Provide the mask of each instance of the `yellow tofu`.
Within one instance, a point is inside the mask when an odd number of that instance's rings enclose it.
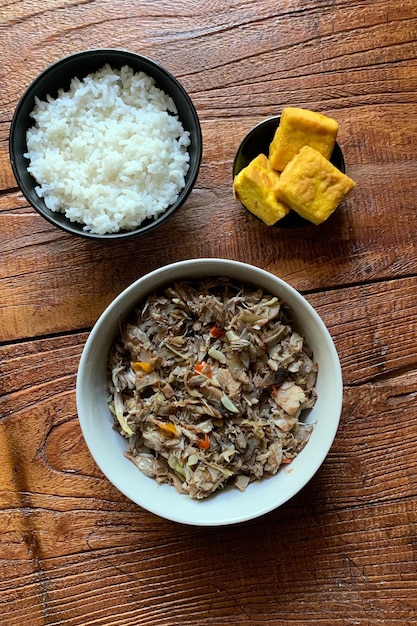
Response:
[[[272,225],[289,213],[290,209],[277,199],[277,191],[280,177],[278,173],[272,169],[268,160],[265,154],[259,154],[244,168],[235,176],[233,186],[235,196],[248,210],[259,218],[267,225]]]
[[[336,140],[338,129],[338,124],[335,120],[319,113],[305,109],[288,107],[283,109],[281,116],[280,124],[275,133],[269,149],[269,159],[272,167],[281,173],[287,164],[299,151],[305,145],[311,146],[323,155],[326,159],[330,159]]]
[[[285,168],[279,179],[278,198],[304,218],[317,225],[323,222],[330,216],[345,197],[355,186],[355,182],[335,167],[321,154],[316,150],[308,146],[304,146]]]

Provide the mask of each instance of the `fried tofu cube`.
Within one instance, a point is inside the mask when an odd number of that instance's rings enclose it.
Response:
[[[278,198],[304,218],[317,225],[323,222],[330,216],[345,197],[355,186],[355,182],[335,167],[319,152],[309,146],[304,146],[285,168],[279,179]]]
[[[338,124],[335,120],[320,113],[301,108],[287,107],[282,110],[280,122],[269,148],[269,159],[272,167],[281,173],[287,164],[299,151],[303,146],[308,145],[320,152],[326,159],[330,159],[336,140],[338,129]]]
[[[271,168],[269,161],[265,154],[261,153],[256,157],[244,168],[235,176],[233,186],[235,196],[248,210],[259,218],[267,225],[272,225],[289,213],[290,209],[277,199],[277,190],[279,183],[280,176],[276,171]]]

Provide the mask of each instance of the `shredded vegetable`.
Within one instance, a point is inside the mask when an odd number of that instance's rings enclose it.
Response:
[[[170,483],[181,493],[196,499],[202,499],[231,483],[243,491],[250,482],[275,474],[281,465],[290,463],[307,443],[312,427],[303,423],[304,410],[314,406],[317,396],[315,388],[317,365],[306,342],[294,327],[290,308],[277,297],[249,285],[238,284],[228,278],[216,277],[199,281],[180,281],[150,295],[136,310],[129,321],[123,325],[109,357],[109,406],[114,416],[115,427],[128,441],[127,457],[145,474],[160,483]]]

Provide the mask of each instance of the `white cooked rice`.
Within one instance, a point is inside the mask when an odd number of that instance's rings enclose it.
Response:
[[[51,211],[64,213],[70,221],[84,224],[84,230],[99,234],[114,233],[135,228],[147,218],[154,219],[174,203],[185,184],[185,177],[189,167],[189,154],[190,136],[179,121],[176,106],[172,99],[155,85],[155,81],[143,72],[135,73],[128,65],[117,71],[107,66],[81,80],[74,78],[68,91],[60,90],[56,99],[47,96],[46,101],[41,101],[37,98],[32,116],[36,123],[27,133],[28,152],[24,155],[30,160],[28,170],[39,184],[35,190]]]

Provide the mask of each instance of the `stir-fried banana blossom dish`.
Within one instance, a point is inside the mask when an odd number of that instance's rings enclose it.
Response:
[[[162,483],[170,483],[181,493],[200,500],[231,483],[243,491],[251,481],[275,474],[282,464],[289,464],[307,442],[312,428],[302,422],[302,411],[315,406],[317,367],[310,349],[294,328],[290,308],[280,299],[250,285],[238,284],[227,278],[216,277],[198,281],[180,281],[148,297],[123,326],[109,357],[109,405],[115,419],[115,426],[128,443],[127,457],[146,475]]]

